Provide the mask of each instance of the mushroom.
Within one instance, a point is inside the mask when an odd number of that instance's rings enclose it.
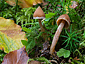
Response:
[[[60,27],[58,27],[53,39],[50,49],[50,54],[53,54],[54,50],[55,52],[55,47],[59,38],[61,32],[63,28],[63,27],[68,28],[70,24],[70,19],[68,15],[66,14],[61,15],[59,18],[58,18],[56,22],[58,23],[56,24]]]
[[[42,32],[46,31],[45,30],[41,22],[42,21],[40,20],[45,18],[45,15],[43,11],[40,6],[36,9],[36,10],[33,15],[33,19],[38,19],[39,24]]]

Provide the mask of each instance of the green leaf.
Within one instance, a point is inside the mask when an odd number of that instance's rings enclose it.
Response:
[[[22,28],[25,32],[30,33],[31,31],[31,29],[25,27]]]
[[[54,13],[48,13],[47,15],[46,13],[46,18],[50,18],[54,16],[56,14]]]
[[[64,58],[68,58],[70,55],[70,51],[68,50],[64,50],[66,49],[61,48],[57,53],[58,56],[60,57],[64,56]]]
[[[49,60],[44,57],[40,57],[38,58],[34,58],[38,61],[43,61],[47,63],[45,64],[51,64],[53,63],[49,62]]]
[[[25,40],[21,40],[22,44],[26,46],[28,45],[28,42]]]
[[[45,21],[48,21],[52,18],[46,18]]]
[[[85,39],[84,41],[80,43],[80,45],[85,47]]]
[[[34,40],[30,40],[30,42],[28,39],[28,45],[26,45],[26,50],[28,50],[28,51],[32,49],[35,45],[35,41]]]
[[[83,37],[85,40],[85,31],[84,29]]]

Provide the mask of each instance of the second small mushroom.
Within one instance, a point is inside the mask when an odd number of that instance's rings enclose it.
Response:
[[[59,18],[58,18],[56,22],[58,23],[56,24],[60,27],[58,27],[53,39],[50,49],[50,54],[53,54],[54,50],[55,52],[55,47],[59,38],[61,32],[63,28],[63,27],[68,28],[70,24],[70,19],[68,15],[66,14],[61,15]]]

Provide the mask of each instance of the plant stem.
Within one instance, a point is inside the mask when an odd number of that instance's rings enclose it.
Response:
[[[16,14],[18,7],[18,0],[15,0],[16,2],[15,14]]]
[[[55,50],[55,47],[59,38],[61,32],[64,26],[65,22],[66,21],[62,21],[57,29],[57,30],[54,36],[50,50],[50,52],[52,55]]]

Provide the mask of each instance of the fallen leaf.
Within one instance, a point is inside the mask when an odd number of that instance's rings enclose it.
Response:
[[[72,3],[73,4],[68,7],[75,9],[78,5],[79,4],[75,1],[71,1]]]
[[[43,57],[41,56],[48,57],[50,56],[49,52],[50,53],[49,49],[50,47],[49,41],[45,41],[43,44],[43,49],[41,51],[41,55],[39,56]]]
[[[24,46],[23,45],[21,42],[21,40],[27,40],[27,38],[25,36],[25,32],[20,31],[23,29],[19,26],[20,25],[15,24],[13,20],[2,18],[4,17],[0,17],[0,49],[3,50],[3,48],[5,52],[8,53],[11,51],[17,50],[18,49]]]
[[[74,59],[75,60],[81,60],[76,57]]]
[[[37,61],[29,61],[28,64],[41,64],[41,62]]]
[[[19,5],[23,8],[27,8],[37,4],[40,3],[38,4],[42,3],[42,0],[18,0],[18,5]],[[17,5],[16,4],[15,0],[6,0],[7,3],[13,6]]]
[[[23,0],[18,0],[18,5],[19,5],[23,8],[27,8],[31,6],[29,5]],[[13,6],[17,5],[16,4],[15,0],[6,0],[7,3]]]
[[[27,64],[27,60],[29,59],[28,55],[27,55],[25,47],[22,47],[21,49],[10,52],[5,55],[3,60],[2,64]]]

